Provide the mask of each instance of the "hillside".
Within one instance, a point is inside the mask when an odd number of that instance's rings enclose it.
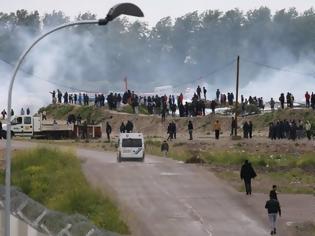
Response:
[[[187,128],[188,120],[192,120],[194,125],[194,133],[201,138],[205,137],[212,133],[212,125],[214,121],[218,119],[221,122],[223,135],[228,137],[230,129],[231,116],[215,115],[209,115],[202,117],[193,117],[189,118],[183,117],[174,117],[168,116],[164,123],[161,122],[161,118],[156,115],[148,115],[142,114],[138,115],[130,114],[131,110],[128,106],[123,108],[120,112],[115,111],[111,111],[105,108],[97,108],[93,106],[83,106],[58,104],[56,105],[50,105],[39,110],[39,112],[46,111],[49,119],[66,120],[69,114],[73,114],[76,116],[80,114],[83,120],[88,120],[88,122],[103,123],[103,130],[105,127],[105,123],[108,121],[111,125],[113,129],[113,136],[118,134],[121,123],[129,120],[134,123],[135,131],[144,133],[146,136],[157,137],[165,137],[168,123],[174,120],[177,126],[178,137],[187,136]],[[301,121],[310,120],[315,127],[315,111],[308,109],[298,109],[294,110],[288,109],[273,112],[243,117],[239,117],[239,127],[246,120],[251,120],[254,125],[254,133],[259,136],[265,136],[268,129],[268,124],[273,121],[287,119],[303,120]]]

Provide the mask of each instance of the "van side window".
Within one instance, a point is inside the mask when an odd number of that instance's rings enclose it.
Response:
[[[17,117],[17,121],[16,119],[17,123],[15,124],[22,124],[22,117]]]
[[[32,120],[31,117],[24,117],[24,124],[32,124]]]

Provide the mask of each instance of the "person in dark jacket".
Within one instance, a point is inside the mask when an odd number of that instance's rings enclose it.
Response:
[[[249,129],[248,128],[249,133],[249,137],[251,140],[252,136],[253,126],[252,121],[249,121],[248,125],[250,126],[248,127]]]
[[[236,121],[234,117],[232,117],[231,126],[231,132],[230,136],[236,135],[236,127],[237,129],[236,125],[237,127]]]
[[[245,123],[243,125],[243,136],[244,138],[248,138],[249,129],[249,125],[247,121],[245,121]]]
[[[133,123],[129,120],[128,120],[126,125],[125,128],[127,133],[132,133],[133,131]]]
[[[189,140],[193,140],[193,135],[192,137],[193,129],[193,125],[191,121],[189,121],[188,126],[189,138],[190,136]]]
[[[270,197],[270,198],[278,200],[277,195],[277,187],[278,186],[274,185],[272,186],[272,190],[271,190],[269,195]]]
[[[163,152],[164,156],[164,157],[168,157],[167,156],[169,150],[169,146],[166,140],[162,143],[161,148],[161,152]]]
[[[110,141],[110,135],[112,131],[112,128],[108,122],[106,122],[106,132],[108,141]]]
[[[245,160],[245,161],[241,169],[240,176],[243,181],[244,179],[246,193],[247,195],[251,195],[252,191],[251,184],[251,179],[256,177],[257,176],[251,164],[248,160]]]
[[[124,122],[122,122],[120,128],[120,133],[125,133],[126,132],[126,128]]]
[[[270,196],[270,200],[267,201],[265,205],[266,210],[267,209],[269,221],[270,221],[271,231],[271,235],[275,235],[276,233],[276,227],[277,215],[281,216],[281,210],[279,201],[276,199],[272,198],[272,196]]]
[[[176,135],[177,131],[176,125],[174,121],[171,122],[171,127],[173,135],[173,138],[176,139]]]
[[[2,134],[2,122],[0,120],[0,138],[1,140],[3,135]]]

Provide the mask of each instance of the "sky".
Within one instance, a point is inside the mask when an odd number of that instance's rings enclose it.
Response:
[[[153,0],[129,0],[141,8],[145,15],[144,19],[151,27],[160,19],[167,16],[174,18],[178,17],[190,12],[197,10],[201,11],[209,9],[218,9],[222,11],[226,11],[231,9],[238,8],[245,11],[263,6],[267,6],[274,12],[281,9],[295,7],[300,12],[301,12],[315,6],[315,0],[233,0]],[[5,12],[11,12],[20,9],[33,10],[37,10],[41,13],[51,12],[53,10],[62,10],[68,15],[72,17],[84,12],[88,11],[92,13],[96,13],[100,18],[106,15],[109,9],[114,5],[118,3],[124,2],[124,0],[88,0],[90,1],[75,0],[0,0],[1,4],[0,11]]]

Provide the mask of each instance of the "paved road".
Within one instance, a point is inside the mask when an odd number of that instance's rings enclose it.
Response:
[[[132,162],[117,163],[115,154],[107,152],[78,148],[77,153],[82,160],[83,169],[89,181],[98,188],[114,195],[121,207],[134,235],[141,236],[230,236],[253,236],[268,235],[266,221],[266,214],[263,208],[267,196],[263,194],[256,194],[249,198],[243,194],[237,192],[225,184],[204,168],[196,165],[188,165],[172,160],[159,157],[147,156],[144,163]],[[308,195],[281,195],[281,201],[285,216],[280,221],[284,231],[287,221],[301,222],[314,219],[315,211],[315,197]],[[32,147],[37,144],[14,142],[15,148],[23,148]],[[282,231],[284,236],[288,234]],[[0,147],[3,147],[2,141]]]
[[[119,202],[130,211],[129,219],[134,221],[131,225],[134,235],[153,236],[212,236],[225,236],[229,235],[240,236],[253,235],[258,236],[267,234],[261,218],[254,216],[243,201],[242,195],[225,186],[215,176],[204,169],[195,165],[187,165],[171,160],[151,156],[147,156],[144,163],[130,162],[116,163],[115,154],[86,150],[78,150],[79,155],[85,160],[83,167],[88,179],[97,186],[106,189],[110,188],[117,197]],[[137,220],[131,219],[135,215]]]

